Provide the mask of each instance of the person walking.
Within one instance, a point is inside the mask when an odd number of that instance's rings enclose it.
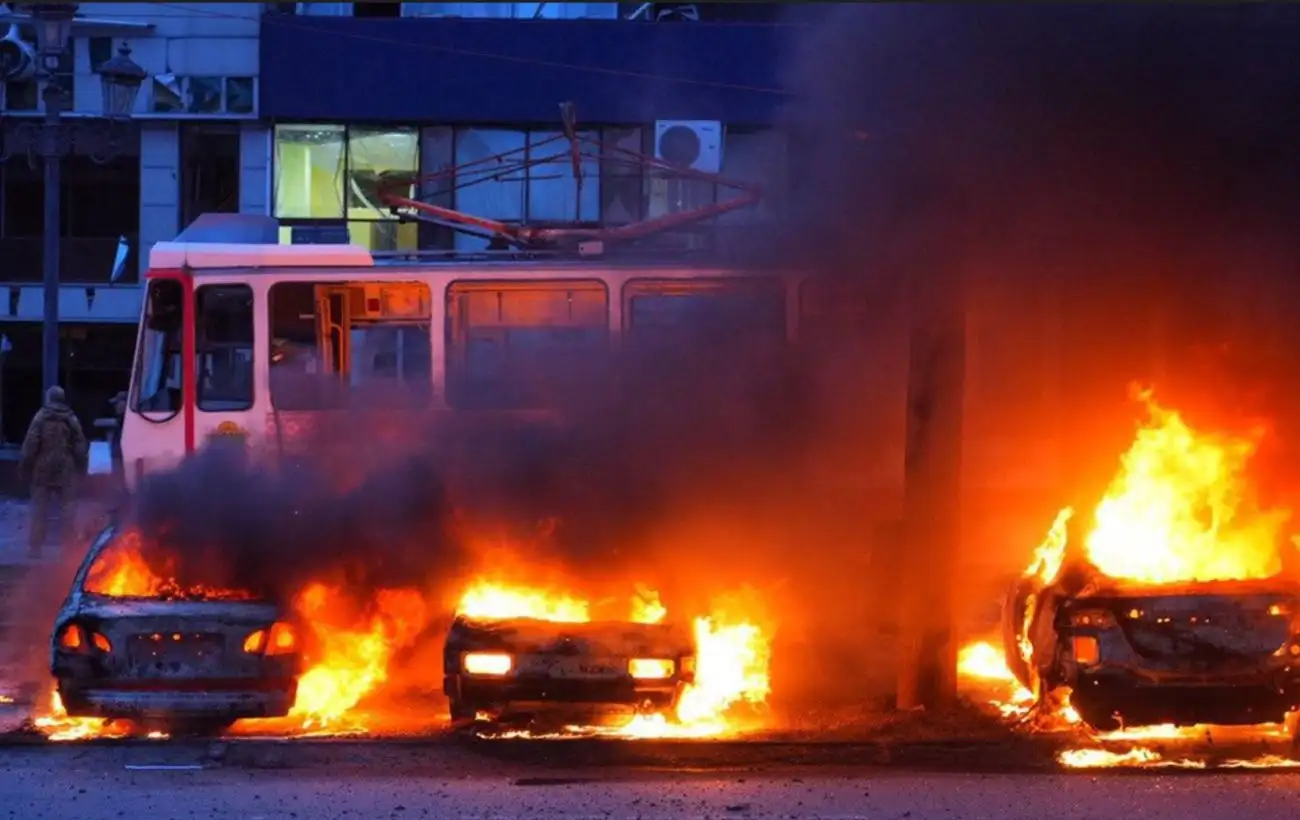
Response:
[[[34,558],[40,557],[45,541],[47,518],[53,505],[58,509],[60,544],[67,543],[72,532],[75,520],[75,487],[77,477],[86,471],[88,464],[88,441],[77,418],[67,404],[64,390],[56,384],[46,391],[44,406],[36,413],[29,427],[21,449],[20,474],[31,487],[29,542],[29,554]]]

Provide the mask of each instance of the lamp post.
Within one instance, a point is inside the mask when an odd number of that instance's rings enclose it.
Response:
[[[43,384],[48,389],[59,381],[59,332],[60,213],[61,158],[79,147],[97,163],[110,162],[118,153],[123,140],[131,134],[130,118],[138,92],[147,75],[144,69],[130,59],[130,49],[124,42],[115,57],[105,62],[98,71],[102,84],[105,121],[65,122],[61,116],[69,102],[54,75],[68,47],[78,3],[38,3],[28,7],[37,40],[37,77],[45,83],[42,97],[45,113],[42,123],[23,122],[6,131],[0,153],[0,161],[23,151],[33,163],[38,154],[42,160],[44,173],[43,299]]]

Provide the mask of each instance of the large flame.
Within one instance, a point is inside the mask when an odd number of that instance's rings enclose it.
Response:
[[[1135,442],[1122,459],[1121,468],[1095,512],[1095,525],[1083,540],[1087,556],[1096,568],[1111,578],[1148,583],[1162,583],[1267,578],[1280,572],[1279,533],[1290,514],[1285,510],[1261,511],[1255,504],[1243,471],[1257,447],[1259,434],[1245,437],[1199,432],[1191,428],[1178,413],[1160,407],[1147,392],[1142,394],[1151,420],[1139,428]]]
[[[1097,507],[1081,543],[1083,557],[1101,574],[1115,581],[1143,584],[1164,584],[1269,578],[1283,571],[1281,530],[1289,517],[1289,511],[1260,509],[1244,472],[1260,441],[1260,429],[1244,436],[1197,431],[1178,413],[1157,404],[1148,390],[1134,392],[1148,414]],[[998,708],[1005,717],[1021,718],[1034,707],[1035,697],[1015,680],[994,641],[966,645],[959,658],[959,675],[967,690]],[[1066,750],[1057,757],[1062,766],[1076,768],[1127,766],[1204,767],[1203,761],[1171,758],[1138,744],[1120,752],[1093,746]],[[1067,552],[1067,526],[1075,511],[1063,508],[1024,573],[1042,584],[1051,584],[1061,571]],[[1139,742],[1204,737],[1207,728],[1162,726],[1129,729],[1097,737],[1098,742]],[[1069,706],[1068,693],[1045,693],[1040,707],[1050,726],[1075,725],[1080,721]],[[1016,651],[1025,662],[1031,659],[1028,629],[1036,602],[1031,595]],[[1266,756],[1253,760],[1233,760],[1218,765],[1253,767],[1297,765],[1281,756]]]
[[[350,600],[341,588],[314,582],[298,595],[296,608],[303,620],[311,625],[317,641],[315,656],[308,659],[309,667],[299,680],[297,699],[289,719],[300,719],[304,730],[342,728],[340,724],[359,703],[388,680],[390,665],[394,653],[409,646],[428,623],[430,612],[424,596],[416,589],[384,589],[375,594],[372,613],[367,617],[341,617],[341,613],[351,613]]]

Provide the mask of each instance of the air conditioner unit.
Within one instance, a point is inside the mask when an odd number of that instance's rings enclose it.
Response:
[[[36,55],[34,47],[20,38],[17,24],[12,24],[7,33],[0,41],[0,77],[6,82],[27,80],[33,78],[36,72]]]
[[[657,120],[655,126],[654,157],[680,167],[708,173],[719,173],[721,169],[724,133],[723,124],[717,121],[681,120]]]

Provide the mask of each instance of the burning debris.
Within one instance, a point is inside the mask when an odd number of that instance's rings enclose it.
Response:
[[[1244,471],[1259,442],[1259,430],[1243,437],[1199,432],[1144,392],[1138,395],[1149,415],[1090,520],[1080,522],[1069,508],[1061,512],[1004,606],[1002,652],[986,642],[965,647],[959,664],[962,677],[1005,716],[1039,728],[1083,728],[1096,746],[1063,752],[1060,763],[1072,767],[1136,765],[1199,765],[1142,745],[1114,752],[1105,745],[1201,740],[1214,723],[1216,737],[1246,731],[1251,737],[1286,737],[1279,725],[1300,707],[1300,586],[1291,573],[1294,546],[1282,536],[1289,512],[1258,505]],[[1220,765],[1296,765],[1276,757],[1222,761]]]

